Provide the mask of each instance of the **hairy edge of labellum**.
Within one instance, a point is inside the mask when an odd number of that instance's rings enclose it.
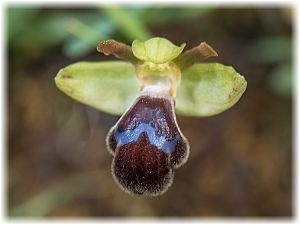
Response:
[[[130,194],[138,195],[157,196],[161,195],[166,192],[171,185],[172,185],[174,177],[174,172],[170,165],[171,164],[168,164],[164,165],[166,171],[157,181],[157,177],[156,177],[154,182],[147,177],[148,181],[148,182],[152,182],[151,184],[146,186],[141,183],[136,183],[134,184],[131,179],[130,181],[126,180],[126,175],[128,174],[117,172],[116,158],[117,156],[116,155],[113,159],[111,166],[112,174],[114,179],[120,188],[124,191]],[[170,155],[166,155],[166,161],[170,162]],[[159,176],[161,174],[155,174]]]
[[[106,141],[108,150],[114,157],[111,168],[114,179],[123,190],[131,194],[140,194],[152,196],[162,195],[171,185],[173,181],[174,175],[173,169],[179,168],[181,166],[186,162],[189,155],[189,145],[187,140],[183,135],[177,123],[174,108],[174,100],[166,93],[160,91],[155,86],[152,90],[150,86],[149,88],[144,89],[131,106],[122,116],[118,121],[115,126],[111,128],[107,136]],[[115,132],[121,122],[128,113],[132,113],[133,108],[139,103],[139,99],[146,97],[153,100],[158,99],[167,100],[171,105],[171,116],[176,128],[175,134],[177,131],[180,137],[173,152],[166,152],[156,147],[151,145],[148,135],[148,133],[141,133],[137,141],[124,144],[119,146],[115,137]],[[143,141],[145,143],[144,148],[139,150],[140,151],[146,150],[146,152],[137,152],[137,149],[133,147],[133,151],[136,151],[139,157],[140,159],[142,157],[142,162],[139,158],[139,162],[135,162],[135,152],[124,153],[127,149],[122,149],[122,153],[119,152],[121,147],[125,145],[138,145],[138,143]],[[125,171],[130,167],[135,168],[135,163],[141,163],[137,166],[142,166],[142,170],[146,169],[146,171]],[[154,173],[156,172],[157,178],[153,177],[153,181],[150,185],[148,182],[149,176],[151,177],[151,172]],[[157,166],[156,170],[152,171],[147,171],[147,166]],[[159,165],[158,162],[160,158],[165,161],[163,165]],[[182,148],[179,148],[179,151],[175,151],[177,146],[180,144]],[[136,175],[137,182],[131,178]],[[164,172],[163,174],[159,174],[160,170]],[[148,177],[143,176],[148,174]]]

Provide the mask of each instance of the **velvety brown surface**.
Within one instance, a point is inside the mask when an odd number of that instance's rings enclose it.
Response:
[[[155,195],[163,192],[170,184],[172,182],[173,174],[170,163],[169,154],[165,153],[158,149],[154,146],[150,144],[145,134],[142,134],[137,142],[133,142],[119,147],[116,152],[112,167],[113,171],[112,171],[116,179],[122,186],[126,190],[132,193],[137,194],[146,194]]]
[[[176,124],[171,103],[168,99],[146,96],[140,96],[129,110],[125,114],[108,135],[108,145],[115,154],[112,167],[113,173],[118,183],[127,191],[136,194],[141,194],[154,195],[161,194],[171,184],[173,171],[172,169],[180,166],[185,162],[188,155],[188,147],[185,140],[180,134]],[[158,148],[155,138],[157,139],[162,136],[167,140],[173,140],[175,146],[173,151],[169,152],[164,149]],[[134,131],[142,124],[146,124],[147,128],[152,127],[155,133],[149,137],[147,129],[143,127],[139,136],[135,139]],[[125,138],[128,143],[122,143],[118,136]],[[150,141],[152,137],[152,144]],[[174,138],[179,138],[178,140]]]
[[[154,128],[156,135],[165,137],[165,139],[171,140],[178,136],[178,140],[175,151],[183,152],[187,148],[186,144],[178,129],[173,113],[172,104],[168,99],[164,98],[152,97],[146,95],[144,96],[140,96],[129,110],[125,114],[122,118],[117,124],[115,129],[112,130],[109,134],[108,141],[109,146],[114,150],[118,143],[114,136],[115,130],[116,129],[121,133],[127,130],[134,130],[142,123],[147,124]],[[177,156],[174,153],[173,156]]]
[[[117,146],[117,142],[114,136],[114,130],[116,129],[112,129],[107,135],[108,135],[107,140],[107,147],[109,151],[109,152],[114,153],[115,150]]]
[[[171,153],[171,163],[172,167],[177,168],[184,164],[187,159],[189,155],[189,149],[186,148],[189,148],[189,145],[187,141],[188,140],[182,139],[177,143],[176,150]]]
[[[164,135],[167,138],[171,138],[177,134],[178,130],[172,114],[172,107],[171,103],[168,99],[164,98],[155,98],[148,96],[141,96],[137,101],[133,107],[127,112],[119,123],[119,128],[121,132],[127,129],[134,129],[139,123],[143,121],[149,124],[154,127],[158,134]]]

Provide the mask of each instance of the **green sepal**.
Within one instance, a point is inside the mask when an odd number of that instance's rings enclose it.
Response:
[[[182,75],[181,83],[177,91],[176,104],[176,112],[181,115],[202,117],[216,115],[232,107],[240,98],[246,89],[247,85],[245,78],[236,72],[231,66],[227,66],[217,63],[198,63],[200,64],[195,64],[185,71]]]
[[[135,73],[135,69],[133,65],[129,63],[117,61],[110,61],[108,62],[79,62],[68,66],[60,70],[55,79],[56,84],[59,89],[70,97],[82,103],[111,114],[120,115],[128,108],[138,93],[139,88]]]

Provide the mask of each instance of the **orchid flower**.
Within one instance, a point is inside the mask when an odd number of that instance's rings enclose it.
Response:
[[[97,46],[98,51],[107,55],[112,55],[124,61],[88,62],[79,62],[61,69],[55,79],[56,84],[58,88],[73,99],[102,111],[116,115],[122,115],[118,121],[109,131],[106,139],[108,151],[113,155],[112,168],[112,174],[119,186],[128,193],[134,194],[156,196],[162,194],[171,186],[174,176],[174,171],[185,163],[189,155],[189,145],[187,139],[182,133],[177,122],[175,112],[181,115],[188,116],[204,117],[218,114],[232,107],[240,98],[246,89],[247,81],[231,67],[216,63],[199,63],[209,57],[213,57],[218,55],[214,49],[205,42],[183,53],[186,44],[177,46],[165,38],[156,37],[143,42],[135,39],[131,46],[112,40],[104,41]]]

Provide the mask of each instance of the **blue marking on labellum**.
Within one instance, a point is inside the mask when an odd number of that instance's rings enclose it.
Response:
[[[146,123],[140,123],[136,128],[132,129],[125,130],[124,132],[120,132],[118,127],[116,127],[114,134],[116,140],[119,146],[120,146],[133,142],[137,141],[142,133],[146,133],[150,143],[156,147],[164,152],[169,153],[175,150],[175,148],[180,138],[181,138],[179,134],[176,134],[174,138],[170,139],[168,139],[165,137],[156,133],[154,128],[150,125]]]

